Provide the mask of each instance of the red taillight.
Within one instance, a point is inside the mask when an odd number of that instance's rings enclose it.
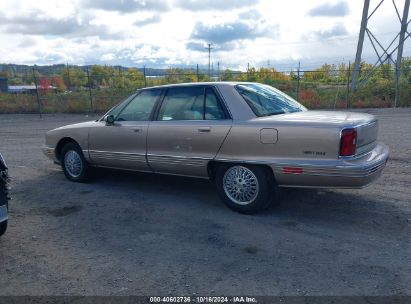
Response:
[[[356,149],[357,133],[356,129],[343,129],[341,133],[340,152],[340,156],[351,156],[355,154]]]
[[[283,167],[282,169],[282,173],[287,174],[301,174],[303,173],[303,169],[299,167]]]

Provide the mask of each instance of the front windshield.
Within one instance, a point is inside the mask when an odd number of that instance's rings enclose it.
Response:
[[[261,84],[241,84],[236,86],[237,90],[246,101],[255,114],[260,117],[263,116],[267,116],[279,114],[290,113],[304,111],[308,110],[292,98],[284,93],[270,86]]]
[[[118,117],[117,116],[124,107],[135,97],[137,93],[134,93],[126,98],[126,99],[122,101],[118,104],[110,109],[100,120],[104,120],[108,115],[113,115],[114,118]]]

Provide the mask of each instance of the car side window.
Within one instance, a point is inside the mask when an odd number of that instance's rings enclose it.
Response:
[[[218,99],[218,98],[214,92],[211,88],[207,88],[205,94],[205,119],[208,120],[218,120],[225,119],[226,117],[225,113]]]
[[[182,87],[180,88],[172,88],[168,89],[167,93],[164,99],[159,111],[158,120],[203,120],[204,116],[204,88],[200,87]]]
[[[268,111],[264,107],[259,96],[251,92],[245,91],[241,91],[242,96],[244,97],[249,104],[253,111],[259,113],[265,113]]]
[[[152,111],[161,93],[161,90],[144,90],[133,99],[121,112],[116,119],[118,121],[145,121],[149,120]]]

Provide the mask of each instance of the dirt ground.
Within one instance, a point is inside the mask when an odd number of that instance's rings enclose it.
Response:
[[[41,119],[36,115],[0,115],[0,151],[8,162],[13,188],[8,232],[0,239],[0,295],[245,295],[411,295],[411,176],[411,109],[365,110],[374,114],[380,119],[380,139],[391,147],[391,157],[382,178],[368,188],[357,190],[281,190],[282,204],[258,215],[241,215],[226,208],[219,200],[212,184],[208,181],[166,176],[100,170],[94,181],[88,184],[73,183],[66,180],[60,168],[49,161],[41,152],[45,131],[62,125],[94,119],[83,115],[46,115]]]

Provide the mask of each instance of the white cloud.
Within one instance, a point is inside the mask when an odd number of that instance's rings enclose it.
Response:
[[[232,10],[233,8],[246,7],[251,7],[258,4],[259,0],[200,0],[175,0],[174,5],[181,8],[186,10],[197,11],[211,11]]]
[[[305,38],[314,39],[327,39],[342,36],[344,36],[348,34],[348,32],[344,24],[340,22],[334,23],[331,27],[327,28],[324,27],[319,30],[310,32],[308,33],[304,36]]]
[[[100,57],[100,61],[112,61],[116,59],[116,57],[114,53],[106,53],[108,54],[104,54]]]
[[[109,0],[82,0],[81,5],[86,8],[90,8],[111,11],[116,11],[124,13],[129,13],[135,11],[167,11],[169,8],[168,2],[165,0],[121,0],[117,1]]]
[[[333,17],[342,17],[348,15],[350,11],[349,6],[347,1],[343,0],[342,0],[335,3],[332,3],[328,2],[322,3],[314,7],[308,11],[307,15],[312,16]]]
[[[265,0],[256,1],[246,0],[208,0],[200,1],[164,0],[160,1],[132,0],[111,1],[107,0],[34,0],[30,1],[16,0],[1,0],[0,5],[0,39],[2,43],[0,57],[2,63],[54,64],[68,62],[72,64],[121,64],[129,66],[158,66],[208,64],[208,55],[204,47],[206,43],[213,43],[212,62],[220,62],[222,67],[245,67],[248,62],[253,65],[271,64],[280,68],[296,65],[296,61],[301,60],[303,65],[320,64],[326,61],[347,61],[354,58],[362,10],[362,1],[348,1],[299,1],[297,6],[295,1]],[[385,32],[395,32],[400,26],[396,24],[395,13],[388,4],[386,8],[378,12],[371,18],[369,26],[383,42],[392,37]],[[372,52],[365,46],[364,57],[371,56]],[[411,50],[406,47],[405,54]]]

